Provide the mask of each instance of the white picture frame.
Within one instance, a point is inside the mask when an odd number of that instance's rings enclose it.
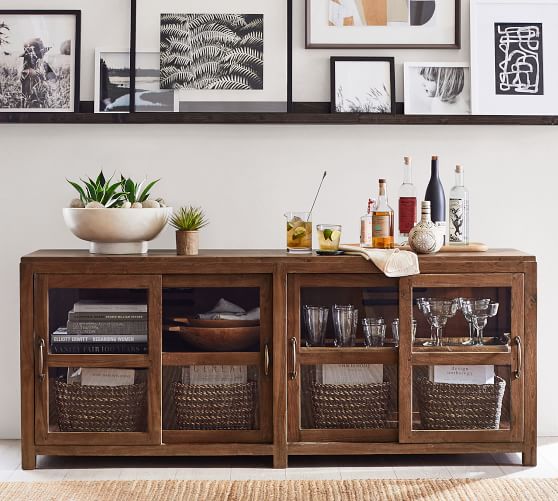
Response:
[[[468,115],[472,114],[471,99],[471,90],[470,67],[469,63],[453,62],[405,62],[404,67],[404,111],[406,115]]]
[[[558,42],[558,0],[471,0],[471,79],[472,113],[478,115],[558,115],[558,62],[554,56]],[[528,36],[529,42],[529,49],[520,46],[518,40],[518,29],[522,32],[522,43]]]
[[[159,51],[155,50],[138,50],[136,54],[136,112],[140,113],[147,112],[179,112],[179,100],[177,91],[156,89],[160,78],[157,73],[159,68]],[[103,96],[101,78],[101,60],[108,60],[112,55],[112,60],[118,64],[119,68],[129,70],[129,49],[112,49],[96,48],[95,53],[94,113],[129,113],[129,110],[123,109],[129,106],[129,99],[125,93],[121,96],[122,101],[122,105],[118,105],[118,100],[114,98],[112,103],[113,109],[109,110],[105,107]],[[143,92],[152,94],[171,95],[172,99],[162,100],[160,105],[153,104],[152,108],[146,104],[146,106],[142,106],[141,93]],[[146,69],[150,69],[152,74],[149,78],[149,91],[142,91],[142,77],[141,70],[145,64]],[[126,80],[125,75],[121,80]],[[149,99],[144,101],[148,103]]]

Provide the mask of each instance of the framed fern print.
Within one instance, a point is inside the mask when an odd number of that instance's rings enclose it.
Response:
[[[209,2],[205,0],[158,0],[137,0],[137,46],[160,46],[160,88],[175,91],[178,95],[180,112],[287,112],[289,98],[289,33],[288,0],[213,0]]]

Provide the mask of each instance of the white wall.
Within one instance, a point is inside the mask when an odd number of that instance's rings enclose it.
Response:
[[[558,299],[558,269],[552,261],[552,246],[557,244],[553,219],[556,172],[551,165],[558,132],[552,127],[332,126],[80,126],[0,125],[0,171],[3,184],[0,221],[3,234],[0,267],[0,316],[2,320],[0,334],[0,437],[19,437],[18,330],[18,264],[20,256],[39,248],[85,248],[64,227],[60,209],[74,196],[64,180],[98,172],[102,166],[106,172],[120,171],[133,176],[163,177],[156,193],[174,204],[195,203],[205,207],[213,223],[202,233],[203,248],[281,248],[284,244],[282,213],[286,210],[307,210],[323,170],[328,170],[328,178],[314,216],[314,222],[338,222],[344,226],[345,241],[357,241],[359,218],[380,177],[388,177],[392,195],[401,180],[400,160],[407,154],[414,156],[416,184],[423,193],[428,179],[430,156],[435,153],[441,157],[444,184],[448,190],[452,183],[452,166],[459,162],[466,166],[466,181],[472,193],[472,238],[495,247],[515,247],[536,254],[539,261],[539,433],[558,436],[558,401],[555,397],[553,363],[558,347],[553,310]],[[316,100],[327,100],[327,71],[315,74],[331,53],[318,51],[306,76],[300,73],[306,67],[298,63],[297,98],[308,99],[301,82],[305,77],[317,91]],[[463,59],[465,50],[414,54],[414,59]],[[90,31],[84,34],[84,64],[91,68],[93,46],[98,45]],[[156,248],[173,247],[173,234],[169,229],[152,246]],[[297,23],[297,56],[302,53],[301,19]],[[114,45],[121,45],[126,37],[111,33]],[[91,84],[83,83],[84,99],[90,98]],[[51,8],[69,4],[60,0],[48,2]],[[7,7],[21,6],[19,1],[4,1]],[[83,78],[91,74],[84,65]]]

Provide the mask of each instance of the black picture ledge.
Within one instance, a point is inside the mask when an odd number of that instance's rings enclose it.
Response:
[[[398,114],[369,114],[329,113],[330,103],[293,103],[293,111],[286,113],[240,113],[236,112],[230,113],[152,113],[96,114],[91,112],[92,103],[82,101],[79,113],[0,113],[0,123],[26,124],[302,124],[347,125],[539,125],[554,126],[558,125],[558,116],[513,116],[429,115],[402,115],[402,104],[397,102]]]

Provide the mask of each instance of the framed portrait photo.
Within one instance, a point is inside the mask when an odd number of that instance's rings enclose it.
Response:
[[[471,0],[471,62],[472,108],[473,114],[488,115],[558,115],[558,61],[554,55],[558,45],[558,0]]]
[[[460,48],[460,8],[460,0],[306,0],[306,49],[341,48],[353,49],[358,48]]]
[[[471,115],[470,69],[469,65],[464,63],[421,63],[413,62],[404,64],[404,76],[405,114],[416,115]]]
[[[81,11],[67,10],[0,10],[0,112],[79,112],[80,50]]]
[[[395,114],[395,91],[394,58],[368,57],[331,57],[331,113],[364,113]]]
[[[94,109],[95,113],[128,113],[130,109],[130,53],[128,49],[114,50],[97,49],[95,60],[95,92]],[[151,50],[136,51],[135,112],[177,112],[179,107],[178,94],[174,90],[160,89],[159,51]]]

